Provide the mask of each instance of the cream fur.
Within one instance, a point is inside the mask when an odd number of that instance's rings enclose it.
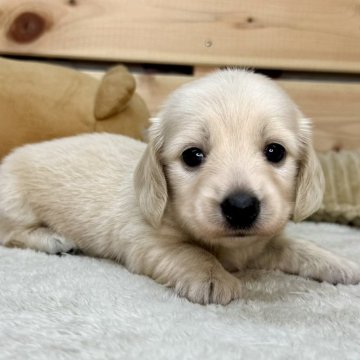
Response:
[[[312,146],[309,121],[305,119],[289,97],[270,80],[260,75],[238,70],[227,70],[218,72],[184,86],[172,94],[151,126],[148,146],[126,137],[106,134],[91,134],[21,147],[6,158],[0,168],[0,238],[5,246],[27,247],[51,253],[61,252],[76,247],[88,255],[111,258],[121,262],[132,272],[147,275],[162,284],[174,288],[176,292],[194,302],[225,304],[242,295],[241,282],[228,271],[248,268],[279,269],[283,271],[333,283],[353,284],[360,281],[359,266],[313,245],[288,239],[281,232],[290,217],[298,221],[308,216],[320,206],[323,189],[323,176]],[[254,226],[240,232],[227,228],[219,206],[226,195],[237,189],[248,189],[261,200],[261,212]],[[182,164],[181,153],[192,145],[203,149],[207,155],[205,163],[200,168],[189,170]],[[271,142],[278,142],[286,148],[287,156],[283,163],[276,165],[268,163],[263,154],[264,147]]]

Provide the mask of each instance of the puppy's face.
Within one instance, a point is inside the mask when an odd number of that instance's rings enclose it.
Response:
[[[166,186],[168,210],[179,224],[196,238],[214,243],[226,237],[270,236],[279,232],[292,214],[301,218],[310,214],[319,204],[322,195],[321,172],[311,146],[309,126],[291,100],[272,82],[263,76],[243,71],[230,70],[220,72],[182,87],[171,96],[158,118],[154,120],[150,133],[150,145],[153,149],[153,159],[147,158],[147,162],[158,162],[164,177],[163,182]],[[303,186],[312,194],[300,194],[303,204],[296,207],[296,196]]]

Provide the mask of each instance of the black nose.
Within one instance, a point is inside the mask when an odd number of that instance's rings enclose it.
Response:
[[[227,222],[232,228],[239,229],[246,229],[252,226],[259,214],[260,210],[260,201],[255,197],[251,194],[244,192],[238,192],[231,195],[224,199],[221,205],[222,212]]]

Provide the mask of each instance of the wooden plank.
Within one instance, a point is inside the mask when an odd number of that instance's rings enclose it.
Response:
[[[99,59],[134,62],[150,62],[201,65],[240,65],[258,67],[328,71],[360,72],[360,5],[358,0],[241,0],[218,1],[214,0],[68,0],[0,0],[0,54],[21,54],[41,56]]]
[[[306,116],[313,120],[314,128],[314,139],[317,151],[321,151],[360,148],[360,83],[354,83],[320,82],[300,81],[278,81],[279,85],[283,87],[294,100]]]

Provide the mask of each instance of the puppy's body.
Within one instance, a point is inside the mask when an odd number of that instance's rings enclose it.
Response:
[[[357,265],[310,244],[289,240],[280,233],[290,216],[298,220],[307,216],[320,205],[322,190],[322,174],[312,148],[308,123],[287,96],[270,81],[261,76],[241,71],[227,71],[218,73],[180,89],[170,98],[150,129],[149,146],[125,137],[106,134],[85,135],[22,147],[6,158],[0,168],[0,241],[7,246],[29,247],[37,250],[54,253],[77,248],[89,255],[112,258],[121,262],[131,271],[149,276],[193,301],[203,303],[215,302],[224,304],[241,296],[241,284],[228,270],[240,270],[246,267],[274,269],[334,283],[357,283],[360,279],[360,272]],[[276,164],[266,160],[264,152],[269,144],[281,144],[286,150],[286,157]],[[199,149],[197,156],[203,156],[201,164],[188,166],[183,154],[189,149]],[[252,201],[253,206],[229,205],[241,195],[241,201]]]
[[[6,238],[17,238],[13,235],[29,228],[32,230],[38,227],[48,228],[68,240],[74,239],[76,246],[69,241],[69,245],[80,248],[89,255],[106,256],[120,259],[125,251],[126,241],[130,237],[136,239],[136,230],[141,232],[151,227],[145,224],[141,228],[135,225],[141,223],[141,217],[133,189],[133,172],[146,146],[142,143],[125,137],[106,134],[91,134],[22,147],[6,158],[1,167],[0,184],[0,211],[2,224],[14,224],[13,233],[8,233]],[[58,243],[58,251],[63,251],[62,244]]]

